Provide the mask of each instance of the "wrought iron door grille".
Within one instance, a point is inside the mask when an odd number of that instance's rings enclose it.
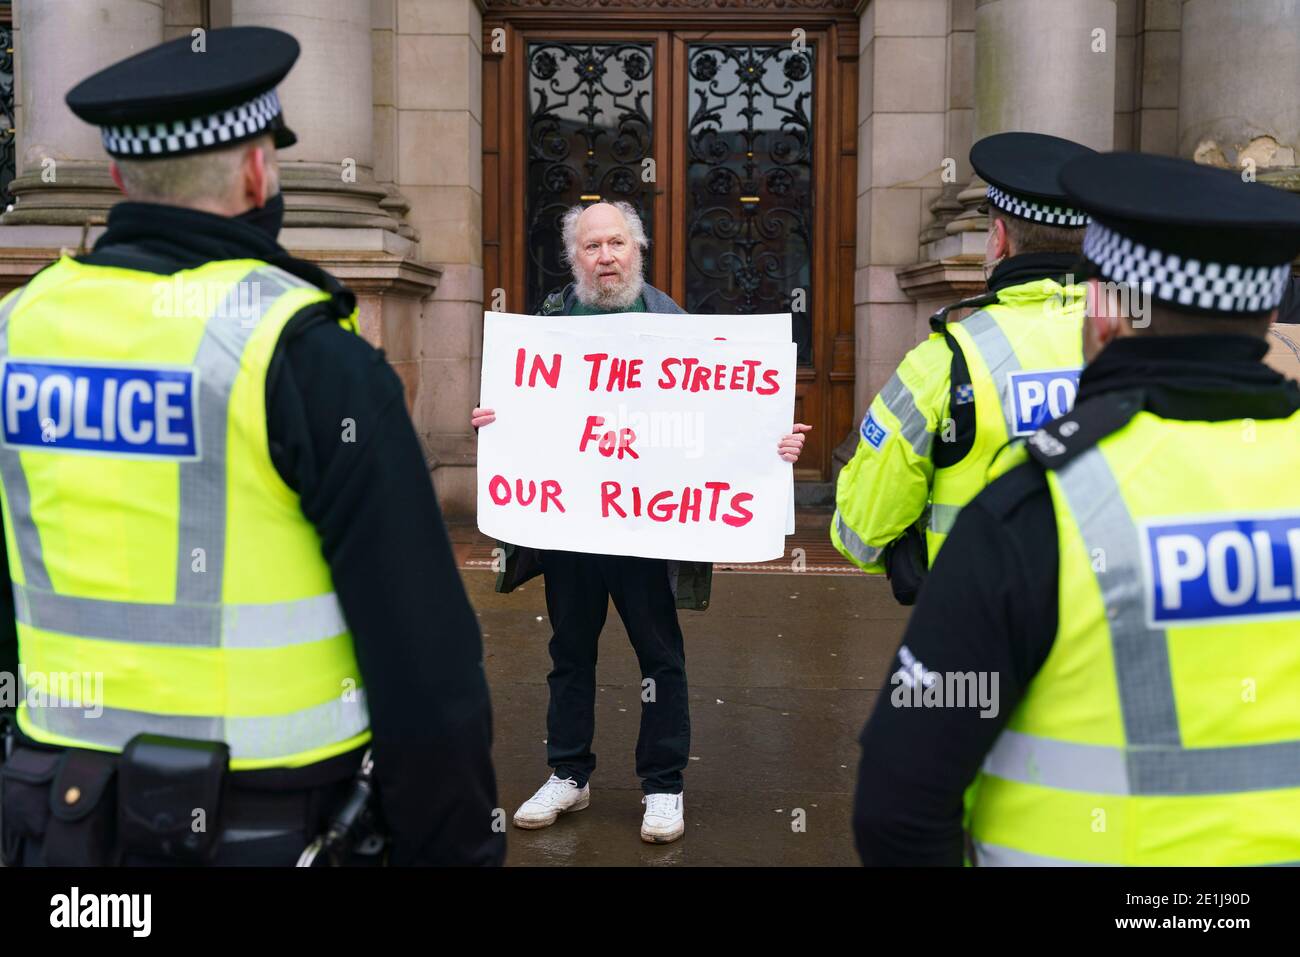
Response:
[[[15,201],[8,188],[16,173],[15,137],[14,69],[14,47],[13,30],[9,24],[0,26],[0,213]],[[3,4],[0,9],[5,9],[9,5]]]
[[[534,312],[548,293],[571,280],[562,255],[560,219],[567,208],[579,203],[625,200],[638,210],[648,236],[653,237],[653,183],[643,178],[643,161],[653,155],[653,73],[655,65],[653,44],[638,42],[572,42],[542,41],[529,43],[527,52],[528,118],[528,179],[525,205],[526,241],[526,310]],[[652,271],[653,245],[644,258],[646,276]]]
[[[749,314],[792,311],[800,364],[812,363],[811,274],[813,214],[812,165],[813,49],[796,50],[789,44],[699,43],[688,47],[688,91],[690,115],[687,140],[686,255],[686,309],[692,313]]]

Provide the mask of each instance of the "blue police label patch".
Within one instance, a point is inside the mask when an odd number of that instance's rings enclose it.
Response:
[[[1009,426],[1014,437],[1031,435],[1044,425],[1070,411],[1076,398],[1081,369],[1074,368],[1046,371],[1021,371],[1008,375],[1009,403]]]
[[[881,449],[890,431],[880,424],[869,410],[861,425],[861,436],[866,443],[878,451]]]
[[[1300,616],[1300,514],[1222,519],[1185,519],[1144,522],[1141,527],[1146,573],[1147,615],[1149,625],[1190,624],[1230,620]]]
[[[197,370],[187,367],[128,366],[5,359],[0,377],[0,419],[3,423],[3,443],[8,446],[109,455],[198,459],[197,410]]]

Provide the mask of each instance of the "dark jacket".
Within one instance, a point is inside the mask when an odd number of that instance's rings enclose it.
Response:
[[[708,607],[711,590],[712,563],[668,560],[668,570],[678,609],[703,610]],[[496,592],[508,593],[518,586],[543,572],[542,557],[538,549],[497,542],[505,562],[497,564]],[[570,314],[576,301],[575,284],[571,284],[547,296],[537,314],[546,316]],[[666,294],[647,283],[642,291],[647,313],[684,314],[683,310]]]

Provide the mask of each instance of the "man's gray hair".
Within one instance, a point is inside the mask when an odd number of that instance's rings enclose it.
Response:
[[[579,250],[577,232],[578,220],[587,207],[580,204],[572,207],[564,213],[561,223],[563,258],[566,265],[572,266],[577,260]],[[633,205],[625,201],[615,201],[608,203],[621,213],[631,238],[643,254],[648,248],[648,238],[641,219]]]

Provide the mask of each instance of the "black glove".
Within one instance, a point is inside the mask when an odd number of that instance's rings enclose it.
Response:
[[[884,558],[886,572],[895,598],[901,605],[908,606],[914,605],[928,571],[927,562],[927,551],[924,534],[916,525],[909,527],[900,537],[886,547]]]

